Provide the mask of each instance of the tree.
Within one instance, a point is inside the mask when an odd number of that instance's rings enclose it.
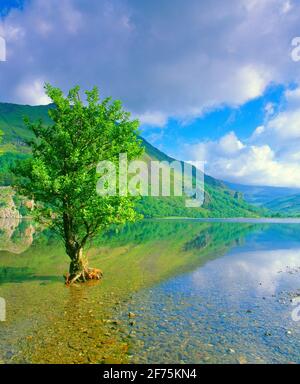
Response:
[[[2,143],[3,133],[4,132],[0,130],[0,145]],[[0,150],[0,154],[4,153],[3,152],[1,148]]]
[[[29,141],[32,151],[32,157],[18,162],[14,170],[17,179],[15,186],[20,193],[34,199],[36,207],[35,212],[39,220],[46,221],[48,225],[60,234],[64,242],[66,252],[70,259],[70,265],[67,283],[95,278],[100,278],[101,271],[89,268],[87,259],[83,252],[86,245],[94,236],[109,225],[134,221],[138,217],[134,209],[134,197],[128,196],[101,196],[97,194],[96,186],[99,175],[97,175],[97,164],[103,160],[108,160],[118,165],[119,153],[127,153],[128,161],[140,156],[143,150],[138,134],[138,121],[130,121],[130,114],[124,111],[120,101],[113,101],[109,97],[100,102],[98,88],[86,92],[86,104],[80,99],[80,87],[72,88],[66,98],[61,90],[46,83],[45,88],[46,93],[53,102],[54,107],[49,109],[49,115],[54,124],[46,127],[42,121],[34,122],[25,119],[26,124],[34,132],[34,139]]]

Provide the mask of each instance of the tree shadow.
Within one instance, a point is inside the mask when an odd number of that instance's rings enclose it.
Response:
[[[33,272],[27,267],[0,267],[0,285],[6,283],[21,283],[29,281],[53,282],[59,282],[63,281],[63,277],[52,275],[54,276],[48,275],[38,275]]]

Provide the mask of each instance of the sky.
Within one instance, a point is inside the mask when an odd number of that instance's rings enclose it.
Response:
[[[122,100],[124,107],[140,120],[142,135],[154,145],[173,157],[188,161],[205,161],[205,172],[220,179],[243,184],[300,187],[300,61],[295,60],[295,50],[300,41],[294,39],[300,35],[300,0],[152,0],[25,0],[0,0],[0,36],[6,40],[6,62],[0,62],[0,101],[36,105],[50,103],[43,90],[43,83],[48,82],[66,91],[78,83],[84,90],[98,86],[102,95]]]

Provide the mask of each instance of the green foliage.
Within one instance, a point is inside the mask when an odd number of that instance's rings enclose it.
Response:
[[[150,218],[159,217],[180,217],[201,218],[216,217],[220,218],[229,217],[260,217],[263,211],[260,209],[252,206],[244,201],[236,201],[221,188],[213,188],[207,185],[205,186],[206,192],[206,200],[201,208],[189,208],[185,206],[186,197],[178,197],[172,196],[167,198],[163,197],[143,197],[137,204],[137,210],[146,217]]]
[[[96,191],[96,186],[98,178],[96,171],[97,164],[102,160],[109,160],[117,164],[119,153],[127,153],[128,159],[133,159],[141,155],[142,149],[137,135],[138,131],[138,121],[130,121],[130,115],[122,109],[121,103],[107,98],[100,102],[98,90],[86,91],[87,105],[81,100],[79,87],[72,88],[66,98],[58,88],[54,88],[48,84],[45,88],[47,94],[55,104],[55,108],[49,109],[49,115],[53,123],[45,126],[42,121],[31,122],[27,118],[26,123],[34,134],[35,138],[28,141],[32,150],[32,157],[18,162],[14,170],[17,179],[15,186],[20,193],[34,199],[37,204],[36,211],[39,219],[47,219],[47,224],[56,229],[66,242],[75,244],[77,249],[83,247],[88,239],[92,237],[100,230],[113,223],[122,223],[135,220],[137,216],[134,209],[134,198],[118,196],[99,196]]]
[[[4,144],[9,143],[13,143],[19,147],[24,147],[27,140],[33,137],[32,133],[24,122],[23,120],[24,116],[29,116],[35,121],[42,118],[45,124],[50,124],[51,120],[48,114],[49,108],[53,108],[53,105],[47,106],[37,106],[33,107],[29,106],[6,103],[0,103],[0,128],[4,134],[3,140]]]
[[[177,197],[159,198],[145,197],[138,201],[137,206],[138,212],[147,217],[164,217],[168,216],[189,217],[242,217],[265,216],[270,214],[261,208],[255,208],[250,204],[246,203],[243,198],[235,198],[234,193],[221,181],[205,175],[205,189],[206,193],[204,206],[199,208],[185,208],[185,198]],[[24,115],[28,115],[33,122],[38,118],[42,118],[43,122],[49,125],[51,121],[47,113],[49,109],[53,109],[55,105],[45,106],[26,106],[6,104],[0,104],[0,127],[5,120],[4,137],[4,144],[1,148],[5,151],[2,164],[0,155],[0,163],[2,171],[0,169],[0,185],[7,185],[13,183],[12,175],[9,169],[9,163],[14,162],[13,157],[21,156],[25,157],[30,152],[28,146],[24,145],[26,141],[34,136],[32,130],[25,125],[22,119]],[[153,160],[164,161],[172,161],[174,160],[141,138],[145,153],[142,157],[147,161]]]
[[[175,196],[165,197],[143,197],[137,204],[137,210],[146,217],[150,218],[161,217],[189,217],[193,218],[210,217],[217,217],[221,218],[228,217],[258,217],[266,214],[265,210],[253,206],[245,201],[240,194],[230,190],[223,182],[207,175],[204,175],[204,181],[205,197],[203,206],[196,208],[186,208],[186,196],[179,197]],[[147,161],[156,160],[161,162],[165,161],[170,163],[175,160],[166,155],[154,147],[145,140],[143,140],[143,145],[145,149],[144,159]],[[181,162],[182,168],[185,162]]]
[[[30,217],[32,214],[32,210],[25,204],[27,203],[26,198],[23,197],[11,190],[13,200],[16,207],[18,211],[22,217]]]
[[[22,153],[4,152],[0,157],[0,186],[9,186],[15,183],[15,177],[12,171],[11,170],[12,167],[14,167],[17,160],[21,160],[26,158],[30,155],[27,155]]]

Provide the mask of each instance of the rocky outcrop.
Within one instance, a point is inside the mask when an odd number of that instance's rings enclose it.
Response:
[[[22,217],[15,203],[14,198],[15,193],[11,187],[0,187],[0,218],[11,219],[18,219]]]
[[[7,251],[11,253],[19,254],[24,252],[29,248],[33,241],[35,230],[34,224],[27,220],[21,220],[21,218],[0,218],[0,251]]]
[[[30,246],[33,241],[33,236],[35,232],[35,226],[26,220],[22,220],[22,215],[20,211],[30,212],[33,208],[34,204],[33,201],[19,197],[11,187],[0,187],[0,251],[8,251],[12,253],[22,253]]]

